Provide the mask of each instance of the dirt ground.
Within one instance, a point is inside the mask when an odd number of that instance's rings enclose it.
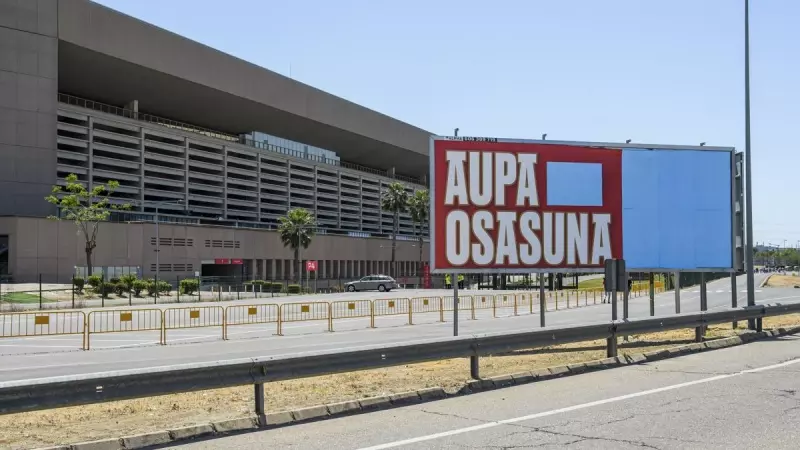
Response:
[[[250,414],[253,406],[251,386],[197,392],[11,415],[0,416],[0,449],[25,449],[64,444],[149,432],[240,417]],[[469,362],[463,358],[435,362],[272,383],[265,386],[267,410],[278,411],[439,386],[451,391],[458,390],[469,377]],[[481,375],[487,377],[605,358],[605,341],[587,342],[526,350],[480,358]],[[631,336],[627,343],[620,339],[620,353],[639,353],[693,343],[694,329],[687,329]],[[719,338],[745,332],[747,324],[741,323],[736,331],[728,324],[709,327],[706,338]],[[796,326],[800,323],[800,314],[764,319],[764,328]]]
[[[766,285],[768,287],[795,287],[800,286],[800,276],[786,275],[779,275],[771,275]]]

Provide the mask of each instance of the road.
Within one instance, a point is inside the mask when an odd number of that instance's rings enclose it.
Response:
[[[444,315],[447,323],[438,323],[439,315],[432,313],[415,316],[413,326],[408,326],[405,316],[393,316],[376,319],[376,329],[369,329],[369,318],[335,320],[333,333],[327,332],[326,321],[285,323],[284,336],[274,336],[275,324],[229,326],[229,341],[221,341],[221,327],[168,331],[167,345],[157,345],[158,332],[113,333],[92,336],[92,351],[79,351],[81,336],[58,336],[0,339],[0,381],[20,380],[187,363],[205,362],[239,358],[284,355],[319,350],[353,349],[368,344],[389,344],[452,336],[452,311]],[[492,318],[489,310],[481,311],[477,320],[469,320],[467,313],[460,316],[460,334],[521,331],[539,327],[538,309],[535,304],[533,316],[523,309],[521,316]],[[610,307],[607,303],[546,313],[547,327],[606,322],[610,321]],[[730,307],[730,279],[708,283],[708,302],[710,310]],[[758,289],[757,300],[763,303],[786,303],[800,301],[800,294],[795,289]],[[656,315],[674,314],[674,293],[669,292],[656,296]],[[695,288],[682,291],[682,312],[699,311],[699,294]],[[649,317],[649,302],[645,296],[630,302],[630,318]],[[745,276],[737,279],[740,302],[744,301]]]
[[[179,447],[188,450],[230,449],[243,450],[270,448],[315,450],[340,449],[378,450],[393,449],[496,449],[500,450],[541,448],[600,449],[796,449],[800,438],[800,337],[790,336],[711,352],[690,355],[662,361],[595,372],[394,409],[189,443]]]

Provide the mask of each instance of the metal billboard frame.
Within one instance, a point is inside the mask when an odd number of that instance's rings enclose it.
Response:
[[[638,268],[630,267],[628,271],[647,273],[678,272],[726,272],[733,273],[737,272],[736,249],[736,152],[735,147],[675,145],[631,143],[625,143],[520,139],[484,137],[454,136],[442,136],[432,135],[429,140],[429,189],[431,201],[429,211],[429,263],[431,273],[472,274],[513,274],[532,273],[541,274],[590,273],[602,273],[604,268],[529,268],[521,267],[517,268],[481,269],[466,268],[450,269],[438,269],[434,267],[436,246],[436,205],[434,200],[436,196],[436,180],[434,160],[434,149],[436,141],[455,141],[520,144],[566,145],[615,150],[657,150],[729,152],[731,161],[731,187],[730,191],[731,203],[731,231],[732,239],[730,267],[676,268]]]

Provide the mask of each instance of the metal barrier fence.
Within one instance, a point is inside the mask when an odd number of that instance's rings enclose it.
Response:
[[[309,302],[305,303],[285,303],[280,305],[279,310],[278,335],[283,335],[283,324],[287,322],[314,321],[318,321],[325,320],[328,324],[328,331],[332,331],[331,304],[326,302]]]
[[[197,307],[169,308],[163,309],[163,338],[165,345],[167,338],[167,330],[172,330],[194,328],[221,327],[221,335],[224,340],[226,336],[226,328],[225,311],[223,307],[219,306],[199,306]]]
[[[165,345],[165,336],[163,328],[163,311],[159,309],[132,309],[130,310],[111,310],[91,311],[88,315],[86,321],[86,328],[84,349],[89,351],[91,335],[105,333],[159,331],[159,344]]]
[[[283,325],[290,322],[327,321],[327,331],[334,331],[334,321],[344,319],[368,319],[370,328],[376,328],[376,318],[403,315],[408,317],[408,325],[414,325],[414,314],[438,314],[438,322],[446,322],[445,312],[454,311],[454,296],[427,296],[423,297],[365,300],[349,300],[329,302],[304,302],[277,304],[260,304],[220,306],[205,306],[92,311],[87,314],[81,311],[62,311],[0,314],[0,338],[57,335],[83,335],[82,349],[89,350],[92,334],[159,331],[159,344],[167,345],[167,330],[220,327],[222,340],[228,340],[228,326],[276,324],[276,335],[283,335]],[[492,318],[538,313],[539,293],[524,291],[496,294],[469,294],[459,296],[460,311],[475,321],[478,312],[491,310]],[[549,291],[545,297],[546,309],[572,308],[597,304],[598,293],[602,297],[605,293],[600,290]],[[638,288],[630,291],[630,298],[648,295],[649,289]]]
[[[279,321],[279,305],[275,304],[262,304],[260,305],[232,305],[225,308],[225,327],[223,339],[228,339],[228,331],[231,326],[276,323],[276,335],[278,332],[277,325]]]
[[[342,319],[347,318],[351,319],[358,318],[370,318],[370,328],[375,328],[374,319],[374,306],[372,301],[368,300],[352,300],[350,301],[335,301],[330,303],[330,314],[331,318],[330,327],[330,331],[333,331],[333,321],[337,319]]]
[[[12,313],[6,314],[0,314],[0,338],[14,337],[69,335],[80,335],[85,333],[85,313],[81,311],[65,311],[61,312]]]

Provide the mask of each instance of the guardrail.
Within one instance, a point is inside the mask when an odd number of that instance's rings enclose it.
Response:
[[[375,345],[342,350],[312,352],[295,355],[248,358],[208,363],[187,364],[18,381],[0,382],[0,414],[7,414],[177,393],[254,384],[255,411],[261,418],[264,414],[264,382],[270,382],[446,359],[469,357],[471,378],[479,379],[479,356],[542,346],[607,338],[607,353],[609,357],[617,356],[617,336],[695,327],[697,339],[702,340],[702,330],[710,324],[752,320],[760,332],[762,317],[800,312],[800,303],[786,305],[763,305],[739,309],[559,328],[547,328],[515,333],[497,333],[427,340],[391,345]]]
[[[79,311],[65,311],[0,314],[0,338],[71,334],[83,336],[82,349],[89,350],[92,335],[103,333],[140,332],[159,332],[158,344],[167,345],[168,330],[196,328],[220,328],[220,339],[228,340],[228,326],[276,323],[276,335],[283,335],[283,324],[291,322],[325,321],[328,331],[333,331],[335,320],[366,318],[371,328],[376,328],[376,317],[407,315],[409,325],[413,325],[415,317],[428,314],[443,323],[448,319],[446,313],[454,310],[453,296],[429,296],[424,297],[366,300],[350,300],[327,302],[297,302],[278,304],[170,307],[165,309],[149,308],[130,308],[122,310],[94,310],[87,313]],[[491,310],[491,318],[536,314],[540,310],[533,305],[540,302],[539,293],[524,291],[486,295],[481,293],[461,295],[459,299],[460,310],[470,319],[476,320],[478,311]],[[593,290],[551,291],[545,297],[546,305],[554,305],[555,310],[579,307],[581,298],[585,307],[597,303],[597,291]],[[648,291],[635,289],[630,292],[630,299],[642,296]]]

